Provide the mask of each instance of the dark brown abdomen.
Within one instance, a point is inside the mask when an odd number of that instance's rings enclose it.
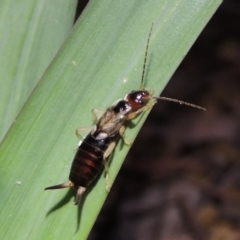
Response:
[[[97,140],[90,135],[92,134],[88,134],[88,136],[87,136],[79,147],[77,152],[73,160],[72,165],[70,172],[69,180],[73,182],[75,188],[78,188],[79,186],[86,187],[97,177],[99,173],[103,168],[104,167],[103,162],[103,155],[106,150],[111,142],[115,140],[115,138],[108,138],[101,140]]]

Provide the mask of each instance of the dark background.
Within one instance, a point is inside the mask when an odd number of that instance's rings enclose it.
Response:
[[[206,112],[174,103],[162,101],[154,107],[149,117],[133,145],[90,235],[89,240],[101,239],[108,240],[148,240],[152,239],[167,240],[189,240],[193,239],[234,240],[240,239],[240,152],[239,147],[240,123],[240,80],[240,38],[239,34],[240,24],[240,0],[225,0],[199,37],[162,94],[164,96],[176,98],[203,106],[207,108]]]

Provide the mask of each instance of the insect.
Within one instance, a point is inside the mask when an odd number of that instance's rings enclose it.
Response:
[[[104,112],[100,110],[94,109],[92,110],[93,118],[95,124],[84,140],[79,133],[82,131],[87,129],[85,128],[79,128],[75,131],[77,136],[82,139],[82,143],[78,147],[77,151],[74,157],[70,171],[69,180],[64,183],[45,188],[45,190],[54,189],[67,188],[74,187],[77,191],[75,205],[79,204],[81,197],[87,188],[103,169],[105,169],[106,175],[106,188],[108,192],[110,188],[108,180],[109,176],[108,158],[114,149],[120,138],[122,138],[127,145],[131,145],[131,143],[125,139],[124,134],[126,122],[133,119],[141,113],[152,108],[157,101],[159,99],[171,101],[186,105],[200,109],[205,110],[205,109],[199,106],[175,99],[163,97],[153,97],[153,90],[146,90],[143,84],[146,66],[149,43],[153,26],[152,24],[148,37],[145,53],[141,82],[139,90],[133,91],[129,93],[122,99],[116,101],[108,108]],[[97,112],[103,112],[101,117],[97,119]]]

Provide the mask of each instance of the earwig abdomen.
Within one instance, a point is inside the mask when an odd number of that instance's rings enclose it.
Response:
[[[80,198],[87,188],[103,169],[108,159],[104,154],[106,154],[108,148],[113,142],[117,142],[119,140],[120,136],[119,132],[117,132],[110,137],[109,136],[101,139],[97,140],[93,134],[97,132],[90,132],[87,136],[79,146],[74,158],[72,164],[69,177],[69,180],[64,183],[52,186],[45,188],[45,190],[50,190],[64,188],[74,187],[77,191],[75,206],[80,202]]]
[[[73,182],[75,187],[81,186],[86,187],[90,184],[97,175],[102,169],[103,168],[102,159],[103,161],[102,156],[103,156],[102,152],[96,145],[93,140],[91,135],[89,134],[79,147],[75,156],[73,160],[72,165],[70,172],[69,179]]]
[[[87,187],[98,175],[98,173],[102,170],[104,166],[103,161],[103,155],[111,142],[114,140],[115,142],[118,138],[118,136],[114,136],[113,139],[108,137],[108,138],[97,140],[93,137],[91,133],[87,135],[87,136],[79,147],[75,156],[73,160],[71,169],[70,171],[69,180],[74,183],[74,187],[78,189],[79,186],[83,187]]]

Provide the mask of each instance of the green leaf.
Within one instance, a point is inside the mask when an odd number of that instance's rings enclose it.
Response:
[[[1,141],[27,99],[48,66],[59,49],[72,27],[75,14],[76,0],[64,1],[28,0],[12,1],[14,0],[1,0],[0,5],[0,57],[0,121],[0,141]]]
[[[74,132],[77,127],[91,125],[91,116],[90,112],[92,108],[104,109],[133,89],[139,88],[147,39],[152,21],[154,25],[149,47],[146,79],[146,88],[155,90],[155,96],[160,93],[183,58],[203,28],[214,13],[221,1],[198,0],[172,1],[147,0],[143,1],[135,0],[131,1],[127,0],[117,1],[109,0],[91,1],[80,18],[69,37],[46,72],[33,93],[28,100],[13,126],[0,147],[1,184],[2,196],[1,201],[2,205],[0,239],[86,239],[106,196],[104,175],[100,176],[97,182],[91,186],[84,196],[79,207],[74,207],[75,190],[42,191],[45,187],[63,182],[68,179],[69,170],[77,141]],[[119,143],[111,157],[110,178],[113,181],[130,147]],[[126,130],[126,138],[133,141],[147,114],[141,118],[135,119],[136,127]]]

